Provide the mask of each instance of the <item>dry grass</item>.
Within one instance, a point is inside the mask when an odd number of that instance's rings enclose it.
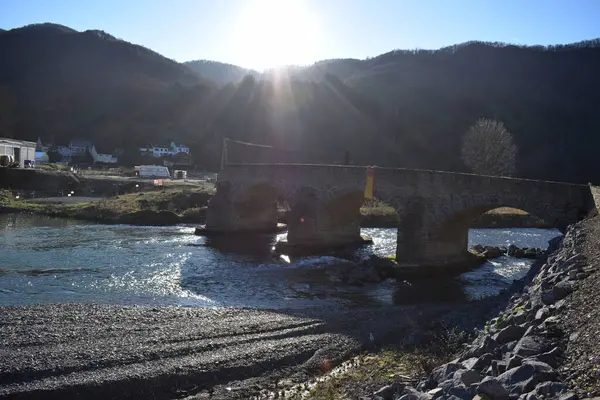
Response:
[[[0,191],[0,205],[14,211],[28,211],[36,213],[76,218],[100,220],[110,220],[120,215],[143,210],[150,210],[154,211],[167,210],[177,213],[183,213],[187,210],[205,206],[213,194],[210,190],[178,189],[166,189],[159,191],[143,192],[127,194],[92,202],[87,202],[76,204],[38,204],[17,199],[8,190]]]
[[[469,338],[466,333],[453,330],[443,330],[439,333],[432,333],[430,339],[424,339],[424,343],[421,347],[403,350],[392,348],[382,350],[376,353],[369,353],[361,355],[350,361],[350,367],[325,379],[321,379],[318,383],[308,390],[301,391],[288,397],[292,399],[327,400],[355,399],[370,395],[383,386],[397,382],[414,385],[422,378],[430,373],[436,367],[450,360],[462,347]]]
[[[396,210],[391,206],[381,201],[374,199],[370,200],[366,200],[360,210],[361,214],[364,216],[378,216],[380,217],[385,216],[392,217],[396,218]]]
[[[501,207],[489,211],[485,214],[502,214],[521,215],[528,215],[528,213],[522,210],[508,207]]]

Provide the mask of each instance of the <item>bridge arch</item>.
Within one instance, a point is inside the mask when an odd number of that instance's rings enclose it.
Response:
[[[534,196],[524,196],[517,193],[483,195],[475,193],[458,195],[440,195],[435,198],[415,197],[404,202],[406,206],[401,215],[398,231],[397,259],[404,260],[406,264],[458,264],[467,262],[470,257],[467,251],[469,229],[479,216],[491,210],[501,207],[509,207],[522,210],[547,222],[553,227],[563,232],[567,226],[580,220],[583,216],[578,208],[572,206],[567,199],[559,197],[548,197],[542,202]]]

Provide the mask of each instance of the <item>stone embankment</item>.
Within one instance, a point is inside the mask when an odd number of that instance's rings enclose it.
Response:
[[[546,263],[532,268],[529,275],[532,280],[520,295],[514,295],[503,312],[489,322],[472,343],[452,361],[439,367],[412,388],[399,382],[382,388],[368,398],[375,400],[462,399],[483,399],[498,400],[521,399],[576,399],[596,396],[600,376],[597,372],[599,355],[596,351],[600,347],[597,342],[600,337],[600,321],[592,317],[598,313],[589,307],[597,304],[597,266],[590,257],[599,251],[594,238],[585,233],[593,227],[599,232],[596,219],[570,226],[559,248],[548,257]],[[578,294],[581,287],[596,294],[584,299]]]

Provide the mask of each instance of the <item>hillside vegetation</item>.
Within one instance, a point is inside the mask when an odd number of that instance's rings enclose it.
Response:
[[[532,178],[586,183],[600,181],[600,172],[595,166],[595,149],[600,139],[600,45],[598,40],[551,47],[526,47],[493,43],[471,42],[434,51],[394,51],[365,60],[325,60],[308,67],[285,68],[247,76],[237,82],[244,70],[227,64],[202,62],[207,77],[202,77],[189,67],[167,59],[147,49],[120,40],[100,31],[75,32],[69,28],[45,24],[0,32],[0,85],[6,88],[0,92],[1,128],[19,138],[36,139],[39,135],[65,141],[75,136],[131,150],[143,143],[171,138],[190,145],[195,160],[207,167],[218,168],[223,137],[293,149],[292,153],[280,152],[275,155],[247,149],[242,152],[246,158],[284,161],[288,154],[299,162],[342,162],[346,149],[355,164],[467,171],[461,159],[461,138],[481,116],[502,122],[513,135],[517,151],[517,176]]]

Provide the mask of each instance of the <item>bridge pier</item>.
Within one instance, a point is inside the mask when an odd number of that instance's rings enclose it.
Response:
[[[276,232],[278,227],[276,194],[267,186],[257,186],[246,190],[232,189],[228,182],[219,182],[215,196],[211,200],[208,207],[205,232],[210,233],[247,233]]]
[[[396,260],[400,266],[408,267],[412,266],[429,267],[452,266],[461,267],[471,265],[474,260],[473,256],[468,250],[468,222],[464,224],[446,224],[438,219],[439,213],[435,206],[429,204],[421,198],[407,200],[400,215],[397,239]]]
[[[288,221],[288,230],[287,241],[279,243],[277,248],[283,251],[311,252],[317,250],[363,243],[367,240],[360,236],[360,207],[363,200],[363,193],[354,193],[343,196],[327,196],[309,188],[301,188],[295,195],[291,203],[291,210]]]
[[[421,232],[409,231],[405,228],[399,228],[398,233],[396,255],[396,260],[400,266],[418,266],[423,267],[456,266],[458,267],[470,265],[473,260],[473,255],[467,250],[468,240],[468,231],[462,232],[456,232],[456,236],[452,238],[439,237],[436,232],[422,231]]]

